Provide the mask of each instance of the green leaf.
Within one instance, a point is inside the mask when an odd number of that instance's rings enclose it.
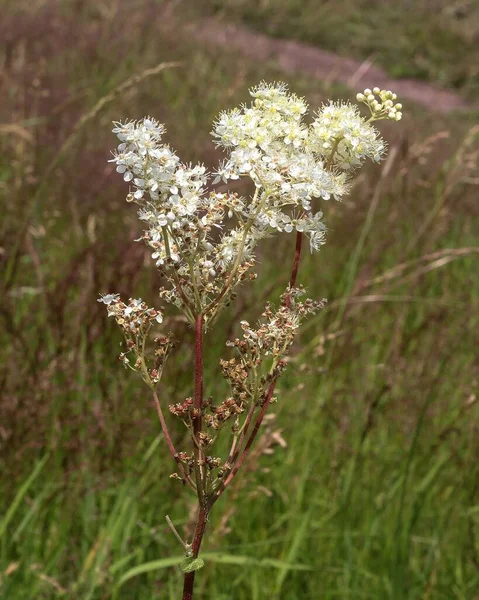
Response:
[[[251,557],[242,555],[218,553],[210,553],[206,552],[201,555],[210,562],[214,562],[224,564],[264,568],[266,567],[281,569],[303,571],[312,570],[312,566],[296,563],[289,563],[286,561],[276,559]]]
[[[185,573],[196,571],[204,567],[204,561],[200,558],[196,558],[190,557],[192,558],[185,558],[180,566],[181,570]]]
[[[144,563],[127,571],[120,579],[117,584],[117,587],[119,587],[132,578],[142,574],[175,566],[179,566],[185,560],[184,555],[182,556],[170,557]]]

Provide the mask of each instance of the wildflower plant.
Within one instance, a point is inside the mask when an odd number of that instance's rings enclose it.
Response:
[[[305,100],[288,91],[287,85],[262,83],[249,91],[253,103],[220,113],[211,131],[216,144],[225,150],[225,158],[215,173],[209,174],[203,165],[185,164],[162,139],[165,127],[152,118],[115,124],[113,131],[121,141],[112,160],[130,188],[126,201],[138,204],[138,216],[145,228],[142,237],[165,283],[158,293],[164,306],[150,309],[141,299],[124,300],[112,292],[99,298],[123,331],[126,343],[120,357],[125,366],[137,372],[151,390],[166,442],[178,468],[172,476],[191,488],[198,498],[198,517],[192,542],[182,542],[185,550],[183,600],[192,599],[195,572],[204,564],[198,558],[210,510],[232,481],[246,459],[270,404],[274,401],[275,386],[286,367],[286,356],[303,320],[321,308],[323,303],[304,298],[304,289],[296,283],[304,237],[313,253],[325,243],[326,230],[321,205],[329,199],[339,200],[348,193],[353,173],[368,159],[379,163],[387,147],[372,123],[381,119],[400,120],[401,108],[394,93],[376,88],[357,94],[357,100],[369,109],[369,118],[362,116],[358,106],[347,103],[329,102],[306,123],[308,108]],[[295,234],[296,240],[289,283],[276,308],[268,303],[256,325],[241,320],[241,337],[227,343],[234,355],[220,361],[222,373],[229,385],[229,396],[216,403],[203,395],[203,340],[223,309],[234,300],[238,285],[254,278],[255,250],[265,237]],[[168,304],[182,311],[195,330],[193,396],[170,404],[168,410],[189,429],[188,449],[176,449],[165,416],[167,405],[158,390],[164,366],[175,345],[171,335],[162,331],[163,314]],[[215,192],[215,184],[250,178],[254,192],[246,198],[233,191]],[[213,447],[219,435],[231,437],[228,456],[215,457]]]

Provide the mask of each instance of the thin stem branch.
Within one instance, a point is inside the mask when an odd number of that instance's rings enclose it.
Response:
[[[178,465],[181,475],[186,482],[194,489],[197,489],[193,481],[190,476],[186,471],[181,461],[173,443],[169,432],[159,400],[156,391],[152,389],[153,396],[156,408],[159,418],[163,434],[171,454]]]
[[[253,417],[256,406],[256,398],[252,403],[249,411],[240,432],[236,443],[234,447],[232,446],[230,453],[228,457],[227,462],[232,465],[234,464],[241,450],[241,447],[248,431],[251,422]]]
[[[218,307],[229,290],[234,279],[241,264],[248,234],[255,221],[256,217],[260,212],[265,204],[270,194],[265,188],[263,197],[260,201],[256,211],[249,218],[244,225],[244,232],[235,262],[231,270],[230,274],[221,291],[217,296],[204,310],[205,314],[210,314],[216,307],[216,314],[218,311]],[[259,194],[259,188],[256,188],[251,204],[253,205],[257,202]]]
[[[303,232],[297,232],[296,239],[295,253],[293,263],[291,275],[289,285],[289,290],[295,287],[299,266],[302,247]],[[292,295],[288,294],[285,303],[288,308],[290,307],[291,303],[291,296]]]
[[[175,283],[175,287],[183,301],[186,311],[193,321],[193,316],[191,303],[184,291],[182,287],[177,273],[173,267],[172,270],[172,276]],[[169,234],[168,230],[165,225],[162,229],[163,236],[165,244],[165,248],[168,258],[171,258],[171,251],[169,243]]]
[[[185,544],[185,543],[178,532],[172,521],[168,515],[166,515],[166,520],[169,527],[172,532],[176,538],[180,543],[185,551],[186,552],[188,548],[187,544]]]
[[[241,264],[248,234],[254,221],[252,218],[246,224],[244,228],[244,235],[243,235],[235,262],[226,281],[221,290],[217,296],[205,309],[205,313],[208,313],[214,309],[221,301],[230,288],[231,284],[232,283]]]

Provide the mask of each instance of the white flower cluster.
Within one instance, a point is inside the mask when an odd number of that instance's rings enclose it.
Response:
[[[361,116],[357,107],[346,103],[331,103],[320,110],[309,125],[303,121],[309,107],[304,100],[289,92],[284,84],[262,84],[250,91],[254,100],[251,105],[224,112],[219,116],[212,133],[218,145],[226,149],[228,157],[217,172],[217,180],[234,180],[244,176],[251,177],[259,191],[256,201],[247,206],[243,214],[247,217],[257,212],[256,223],[259,229],[269,227],[278,231],[304,231],[311,237],[311,249],[318,249],[324,238],[324,225],[312,209],[312,199],[317,198],[327,200],[333,198],[340,199],[348,190],[349,170],[358,167],[367,157],[378,162],[385,152],[385,145],[375,128]]]
[[[153,308],[149,308],[141,298],[137,299],[132,299],[126,304],[121,300],[119,294],[104,294],[97,300],[107,305],[108,316],[114,316],[117,322],[122,328],[131,333],[135,334],[147,327],[152,322],[163,323],[163,316],[161,312]]]
[[[147,226],[142,238],[152,249],[152,257],[172,286],[162,291],[162,297],[184,309],[189,318],[199,312],[215,314],[253,263],[255,247],[261,239],[274,233],[301,232],[309,237],[311,250],[318,250],[324,242],[326,228],[313,199],[340,199],[348,190],[351,171],[368,158],[378,162],[386,149],[371,121],[383,118],[398,118],[400,105],[391,106],[391,92],[377,91],[379,102],[372,93],[363,97],[372,112],[368,121],[361,116],[357,107],[343,103],[331,103],[322,107],[309,125],[304,121],[308,108],[305,100],[289,92],[286,85],[263,83],[249,91],[253,99],[251,105],[223,112],[214,125],[212,134],[218,145],[225,148],[228,158],[220,165],[214,182],[234,180],[247,176],[255,183],[255,194],[247,200],[232,192],[220,193],[208,190],[208,175],[203,165],[185,165],[162,139],[165,128],[150,116],[137,122],[116,123],[113,130],[121,141],[113,159],[116,169],[131,186],[127,199],[140,205],[139,217]]]
[[[385,144],[379,136],[378,131],[361,116],[357,106],[345,103],[331,103],[325,106],[318,112],[317,116],[311,125],[310,143],[320,151],[329,155],[335,149],[328,166],[334,166],[345,171],[359,167],[364,160],[368,158],[376,162],[380,161],[385,151]]]
[[[162,297],[186,310],[189,315],[206,304],[210,298],[221,290],[213,282],[219,271],[235,259],[238,250],[226,234],[223,241],[224,251],[220,256],[214,246],[213,228],[221,229],[227,213],[242,207],[242,203],[236,194],[223,194],[206,191],[208,176],[204,165],[184,165],[172,150],[161,141],[165,128],[150,117],[136,122],[116,123],[114,130],[121,142],[112,161],[116,163],[118,172],[134,186],[126,199],[140,205],[138,216],[148,227],[141,238],[152,248],[152,257],[158,267],[163,270],[172,285],[171,290],[163,290]]]
[[[176,154],[166,145],[161,142],[164,127],[151,118],[146,118],[138,122],[116,123],[114,130],[121,142],[113,160],[117,166],[116,170],[123,175],[125,181],[133,183],[135,189],[128,195],[128,200],[135,201],[143,207],[139,213],[140,219],[149,223],[151,244],[161,241],[164,237],[161,229],[168,226],[173,230],[180,231],[184,226],[188,226],[193,216],[209,204],[205,196],[205,186],[207,182],[206,168],[202,165],[190,166],[182,164]],[[178,261],[177,254],[163,246],[162,251],[156,253],[155,258],[160,258],[160,265],[167,256]]]
[[[287,233],[297,230],[311,232],[316,241],[312,247],[318,247],[317,241],[325,230],[324,225],[316,218],[309,225],[304,223],[306,216],[311,217],[311,198],[328,199],[332,196],[339,198],[345,191],[345,177],[341,174],[326,170],[321,156],[314,152],[309,141],[310,131],[302,120],[308,109],[306,102],[294,94],[290,94],[284,84],[262,84],[249,92],[254,99],[251,106],[222,113],[214,126],[213,135],[218,145],[224,147],[229,155],[218,171],[216,179],[226,181],[244,176],[250,177],[255,183],[257,190],[254,201],[247,205],[242,214],[247,219],[253,216],[256,229],[262,231],[269,229]]]

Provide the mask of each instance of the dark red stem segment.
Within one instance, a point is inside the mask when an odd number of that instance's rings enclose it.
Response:
[[[199,314],[195,319],[195,350],[194,373],[194,389],[193,406],[194,412],[192,420],[193,430],[193,442],[195,466],[196,482],[199,505],[198,516],[192,546],[192,550],[193,558],[197,558],[201,545],[205,529],[208,514],[205,508],[205,495],[204,486],[206,482],[203,476],[204,460],[202,451],[199,445],[200,435],[202,430],[203,392],[203,334],[204,322],[203,315]],[[195,576],[195,571],[185,573],[183,592],[183,600],[191,600],[193,597],[193,592]]]
[[[303,236],[302,232],[297,232],[296,239],[295,253],[293,263],[289,286],[290,289],[294,287],[296,283],[297,275],[299,267],[302,245],[302,240]],[[285,302],[286,305],[289,309],[291,302],[291,297],[292,296],[288,295]]]
[[[199,553],[206,525],[208,514],[204,508],[200,505],[192,547],[193,558],[197,558]],[[193,590],[196,571],[193,571],[185,574],[182,600],[192,600],[193,596]]]
[[[203,326],[204,324],[203,317],[200,313],[195,320],[195,352],[194,375],[194,390],[193,407],[195,412],[192,419],[193,425],[193,439],[195,458],[199,464],[199,473],[202,474],[203,470],[203,453],[198,445],[202,429],[203,393]],[[201,497],[203,485],[202,481],[197,481],[197,487]],[[200,496],[200,503],[202,501]]]

